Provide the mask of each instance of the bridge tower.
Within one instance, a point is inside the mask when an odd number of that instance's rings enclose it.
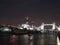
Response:
[[[55,22],[54,22],[52,26],[52,30],[55,30],[56,27]]]
[[[41,31],[43,34],[44,30],[44,23],[42,23],[41,28],[40,32]]]

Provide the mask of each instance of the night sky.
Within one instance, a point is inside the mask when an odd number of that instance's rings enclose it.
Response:
[[[58,25],[60,24],[60,1],[58,0],[0,0],[0,24],[15,24],[13,25],[17,24],[16,25],[20,24],[25,23],[25,17],[28,16],[30,17],[30,23],[32,23],[32,21],[33,21],[35,25],[39,25],[43,22],[47,23],[51,23],[56,22],[57,26]]]

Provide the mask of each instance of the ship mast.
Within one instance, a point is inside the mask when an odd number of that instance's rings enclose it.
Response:
[[[26,21],[26,24],[29,24],[29,17],[27,17],[29,16],[25,17]]]

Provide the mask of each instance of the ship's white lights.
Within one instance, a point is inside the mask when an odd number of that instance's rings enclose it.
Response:
[[[22,28],[20,27],[20,29],[24,29]]]
[[[25,28],[29,29],[30,26],[26,24],[22,24],[22,27]]]
[[[33,30],[33,28],[30,28],[30,30]]]

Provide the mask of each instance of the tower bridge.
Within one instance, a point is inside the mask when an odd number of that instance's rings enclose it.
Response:
[[[48,31],[52,31],[52,32],[57,29],[58,29],[58,28],[55,23],[56,22],[49,24],[42,23],[37,29],[39,31],[43,31],[41,32]],[[50,27],[51,25],[51,28],[48,29],[48,27]],[[44,28],[47,27],[46,29]]]
[[[52,26],[52,30],[54,30],[56,26],[55,23],[50,24],[46,24],[42,23],[41,28],[43,31],[44,29],[44,27],[47,26]]]

